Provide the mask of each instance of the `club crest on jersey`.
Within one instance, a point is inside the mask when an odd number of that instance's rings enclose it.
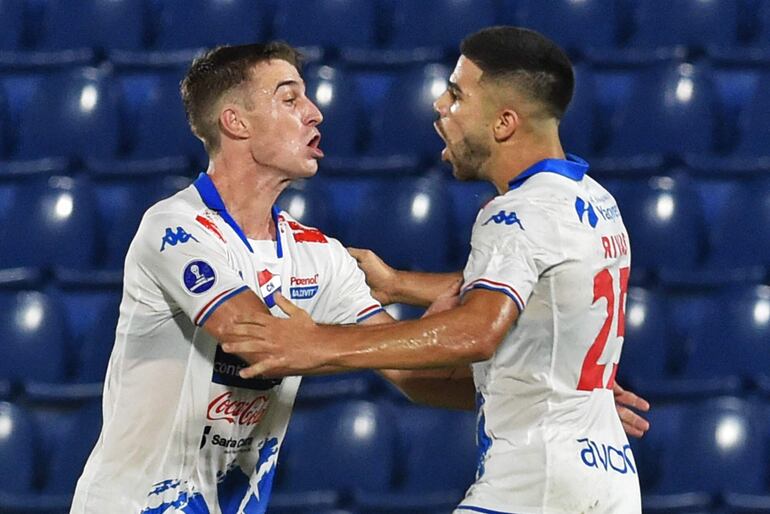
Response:
[[[498,213],[493,215],[486,221],[481,225],[484,226],[493,221],[496,224],[504,224],[509,226],[517,223],[520,229],[525,230],[520,220],[517,216],[516,212],[513,211],[507,214],[505,210],[502,210]]]
[[[267,306],[271,309],[275,304],[274,298],[273,296],[275,292],[281,290],[281,279],[279,275],[274,275],[269,270],[265,269],[257,273],[257,279],[259,287],[260,293]]]
[[[159,252],[163,252],[167,244],[171,246],[175,246],[178,244],[182,244],[186,243],[191,239],[196,242],[200,242],[195,237],[184,230],[181,226],[176,226],[176,233],[168,226],[162,239],[162,244]]]
[[[599,220],[597,215],[591,203],[584,201],[581,197],[576,197],[575,208],[580,221],[582,224],[584,221],[584,216],[588,224],[592,227],[590,228],[595,228]]]
[[[183,282],[187,291],[194,295],[199,295],[204,293],[212,288],[216,282],[216,274],[213,268],[206,262],[202,260],[194,260],[186,265],[183,274]]]

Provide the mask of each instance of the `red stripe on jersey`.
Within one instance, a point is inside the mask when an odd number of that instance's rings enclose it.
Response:
[[[376,304],[372,305],[359,312],[356,316],[356,318],[359,318],[364,315],[374,310],[375,309],[380,308],[380,305]]]
[[[521,297],[517,291],[511,286],[507,284],[502,283],[493,281],[488,279],[481,278],[474,281],[463,289],[467,289],[471,288],[475,283],[485,283],[489,284],[509,290],[517,298],[519,302],[523,309],[524,303]]]
[[[196,317],[195,316],[194,323],[196,326],[198,323],[203,316],[206,311],[218,300],[225,295],[232,291],[235,288],[231,288],[219,294],[211,300],[201,309]]]
[[[218,238],[224,242],[226,242],[222,234],[214,222],[200,215],[196,216],[196,221],[202,225],[202,226],[210,231],[215,234]]]
[[[328,242],[324,234],[316,228],[306,227],[294,221],[286,221],[292,231],[295,242],[305,242],[328,243]]]

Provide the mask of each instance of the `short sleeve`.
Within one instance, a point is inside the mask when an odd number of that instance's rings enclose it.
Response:
[[[536,283],[544,263],[551,259],[543,258],[548,246],[543,241],[549,237],[548,231],[553,230],[544,223],[546,217],[530,208],[518,208],[504,205],[500,206],[491,205],[480,213],[474,226],[471,244],[471,252],[464,271],[463,294],[472,289],[483,289],[497,291],[512,299],[521,313]]]
[[[248,288],[238,271],[230,264],[224,244],[219,242],[207,231],[202,229],[194,220],[192,216],[168,212],[149,212],[143,219],[129,251],[126,267],[132,266],[156,285],[159,293],[158,308],[168,305],[172,309],[180,309],[198,326],[202,326],[208,318],[223,302]]]
[[[359,323],[383,310],[381,304],[371,296],[371,292],[365,280],[365,276],[358,266],[355,260],[337,240],[329,238],[330,259],[334,280],[330,281],[325,293],[329,296],[325,298],[327,305],[324,322],[334,324],[346,324]]]

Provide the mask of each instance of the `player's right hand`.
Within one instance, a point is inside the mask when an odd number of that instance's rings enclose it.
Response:
[[[358,265],[364,273],[366,278],[366,282],[372,291],[372,295],[383,305],[394,303],[394,296],[393,292],[397,279],[397,271],[388,265],[378,256],[372,250],[348,247],[347,249],[351,256],[356,259]]]

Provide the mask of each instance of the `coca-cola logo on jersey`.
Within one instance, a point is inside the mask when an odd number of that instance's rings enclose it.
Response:
[[[262,395],[255,397],[249,401],[232,399],[233,391],[227,391],[213,399],[209,404],[207,415],[207,419],[214,421],[223,420],[231,424],[236,423],[240,425],[256,425],[261,421],[269,405],[269,399],[267,395]]]

